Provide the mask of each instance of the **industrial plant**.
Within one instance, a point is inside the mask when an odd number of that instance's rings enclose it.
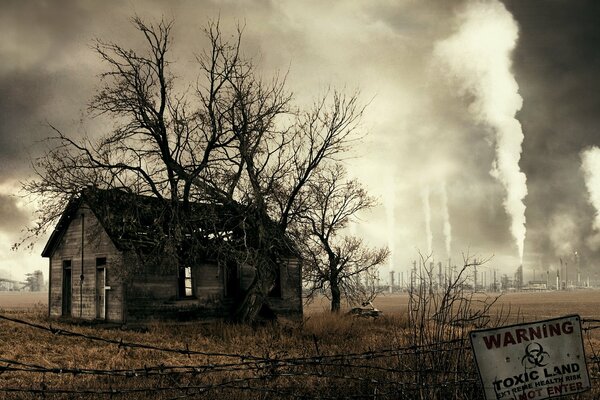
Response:
[[[439,262],[433,262],[413,261],[411,265],[401,270],[389,269],[387,283],[379,275],[378,284],[381,293],[399,293],[408,292],[421,285],[426,285],[435,289],[444,290],[450,286],[458,286],[465,290],[484,292],[539,291],[547,291],[589,289],[599,287],[597,277],[582,272],[580,264],[576,262],[570,265],[561,258],[557,267],[549,267],[543,270],[533,268],[524,273],[523,266],[515,267],[513,273],[501,273],[499,268],[493,267],[474,259],[465,265],[457,266],[449,260],[445,263]],[[506,271],[507,267],[501,270]]]
[[[16,291],[39,292],[47,290],[47,285],[44,280],[44,276],[42,270],[35,270],[34,272],[25,274],[25,279],[21,281],[8,278],[0,276],[0,292],[7,291],[15,292]]]

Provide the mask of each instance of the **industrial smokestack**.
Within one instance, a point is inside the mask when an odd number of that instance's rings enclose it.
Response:
[[[432,247],[433,237],[431,227],[431,217],[430,194],[430,190],[429,186],[424,186],[422,193],[422,198],[424,215],[425,225],[425,229],[427,244],[427,255],[430,256],[432,255]]]
[[[384,198],[384,207],[386,215],[387,233],[387,238],[389,253],[389,269],[391,273],[394,267],[395,239],[395,228],[396,224],[395,219],[395,186],[393,178],[393,175],[388,175],[388,183],[387,185],[388,189],[385,193]]]
[[[445,240],[446,253],[448,257],[451,257],[451,248],[452,232],[452,228],[450,222],[449,210],[448,205],[448,199],[446,186],[446,182],[442,180],[441,189],[441,207],[443,222],[443,232]]]
[[[442,289],[444,282],[443,275],[442,264],[441,262],[438,262],[438,288]]]

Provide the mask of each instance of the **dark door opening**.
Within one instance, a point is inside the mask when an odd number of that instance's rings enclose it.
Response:
[[[72,312],[72,277],[71,260],[63,260],[63,271],[62,294],[62,316],[71,316]]]
[[[96,258],[96,319],[106,320],[107,291],[108,286],[106,284],[106,260],[105,256],[100,258]]]
[[[276,266],[278,267],[274,270],[275,274],[274,286],[270,292],[269,297],[281,298],[282,297],[281,276],[280,266]]]
[[[106,277],[105,272],[105,268],[97,268],[96,273],[96,318],[103,320],[106,318],[106,300],[105,283]]]
[[[229,261],[226,265],[225,271],[226,281],[225,283],[226,287],[226,291],[225,296],[232,298],[239,296],[241,287],[240,282],[240,278],[238,264],[233,261]]]

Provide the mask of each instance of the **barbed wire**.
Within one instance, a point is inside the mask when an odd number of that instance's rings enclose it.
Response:
[[[170,366],[161,365],[139,369],[96,369],[53,367],[45,367],[40,365],[2,358],[0,358],[0,362],[7,364],[6,366],[0,366],[0,374],[11,371],[18,371],[28,373],[57,374],[68,374],[76,376],[83,375],[116,376],[128,378],[140,377],[163,376],[191,375],[196,376],[214,372],[238,372],[247,371],[258,372],[268,370],[270,374],[274,376],[297,375],[321,377],[333,377],[341,379],[352,379],[370,381],[372,378],[366,379],[348,375],[334,375],[328,372],[293,372],[289,368],[309,367],[318,365],[328,367],[355,369],[366,369],[397,374],[404,373],[448,374],[453,372],[446,369],[424,368],[419,369],[411,368],[404,368],[382,367],[370,365],[337,364],[333,363],[323,364],[278,364],[259,366],[253,368],[232,364],[216,369],[214,365]],[[287,369],[285,373],[276,371]]]
[[[51,394],[75,394],[80,395],[84,394],[93,395],[108,395],[112,396],[151,392],[162,392],[177,391],[194,390],[204,392],[230,386],[236,384],[253,381],[265,380],[265,377],[247,377],[245,378],[237,378],[218,383],[205,385],[191,385],[178,387],[176,386],[157,386],[138,388],[118,388],[110,387],[106,389],[74,388],[61,388],[49,387],[46,383],[42,382],[40,388],[26,387],[0,387],[0,392],[11,393]]]
[[[52,327],[52,325],[46,326],[15,318],[8,317],[0,314],[0,319],[27,326],[52,333],[54,335],[60,335],[68,337],[74,337],[116,345],[120,348],[141,349],[173,353],[187,356],[194,355],[200,355],[210,357],[221,357],[272,363],[273,359],[268,357],[249,354],[230,353],[218,352],[209,352],[190,349],[188,345],[184,348],[174,348],[164,347],[143,343],[139,343],[130,341],[110,339],[98,336],[75,332],[65,329]],[[450,340],[418,345],[413,345],[401,347],[340,354],[321,355],[306,357],[302,357],[284,358],[277,361],[282,362],[307,362],[311,361],[318,362],[326,360],[363,359],[377,358],[384,356],[397,356],[417,352],[422,354],[431,353],[437,353],[447,351],[452,352],[458,349],[446,346],[466,343],[468,340],[464,338],[456,338]],[[464,349],[468,349],[465,345]]]
[[[365,397],[365,390],[376,390],[378,396],[393,398],[399,393],[410,393],[424,390],[425,385],[429,385],[428,390],[447,390],[464,386],[475,387],[480,384],[475,369],[458,370],[432,367],[423,362],[445,353],[463,356],[471,351],[467,338],[458,338],[434,343],[337,354],[320,354],[317,346],[317,355],[299,357],[243,354],[192,350],[186,343],[185,348],[163,347],[145,343],[105,338],[0,315],[1,320],[68,337],[79,338],[118,346],[118,348],[141,349],[166,352],[187,356],[196,355],[211,357],[231,358],[231,362],[191,363],[184,365],[156,365],[130,368],[101,369],[52,366],[0,357],[0,375],[7,373],[10,378],[19,374],[68,374],[74,377],[89,376],[124,378],[139,378],[143,387],[126,387],[125,381],[111,378],[109,383],[102,379],[79,382],[89,387],[60,387],[42,382],[39,387],[11,386],[0,386],[0,393],[27,393],[35,395],[66,395],[122,396],[156,392],[175,396],[172,400],[193,397],[212,391],[251,391],[291,398],[351,399]],[[348,385],[344,382],[355,382],[361,389],[355,394],[315,394],[301,384],[305,378],[341,381],[338,385]],[[217,383],[198,382],[217,372],[226,372]],[[384,361],[372,362],[378,360],[385,360],[397,356],[399,361],[395,364]],[[600,320],[582,319],[583,324],[600,323]],[[587,362],[598,363],[599,357],[586,357]],[[581,330],[588,331],[600,326],[583,326]],[[600,380],[600,375],[590,374],[590,380]],[[172,381],[170,385],[165,385],[162,377]],[[105,386],[98,388],[90,387],[94,383]],[[159,378],[144,382],[143,378]],[[422,362],[414,364],[413,359]],[[295,385],[297,390],[289,390]]]
[[[130,342],[126,341],[121,338],[120,340],[110,339],[98,336],[85,334],[71,331],[66,329],[52,327],[52,325],[46,326],[19,319],[9,317],[0,314],[0,319],[42,330],[52,333],[54,335],[59,335],[69,337],[75,337],[117,345],[120,348],[135,348],[180,354],[189,356],[194,355],[198,355],[210,357],[223,357],[232,358],[255,359],[263,359],[263,357],[257,357],[250,355],[216,352],[208,352],[196,350],[191,350],[186,344],[186,348],[182,349],[163,347],[154,345]]]

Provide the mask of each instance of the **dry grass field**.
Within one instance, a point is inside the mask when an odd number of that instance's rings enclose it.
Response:
[[[46,307],[48,303],[48,292],[4,292],[0,291],[0,309],[8,310],[12,311]]]
[[[96,399],[149,399],[212,398],[275,399],[293,398],[352,399],[482,399],[468,343],[460,341],[470,327],[463,328],[443,337],[451,340],[436,344],[416,341],[406,315],[408,295],[385,295],[377,298],[373,303],[386,314],[378,320],[359,319],[343,315],[330,316],[325,298],[306,307],[304,321],[286,321],[252,327],[229,324],[225,322],[176,324],[155,322],[140,330],[125,330],[47,319],[45,294],[0,294],[0,329],[0,398],[5,399]],[[509,314],[511,320],[530,321],[576,313],[593,320],[600,311],[600,291],[584,291],[532,293],[506,293],[498,299],[490,313]],[[589,330],[585,340],[588,358],[600,347],[600,330]],[[594,399],[600,397],[600,390],[595,389],[575,398]],[[587,363],[595,377],[598,371],[593,363]],[[28,325],[14,320],[23,320],[40,326]],[[476,295],[473,307],[484,296]]]
[[[588,290],[533,292],[514,292],[501,294],[493,309],[494,311],[509,310],[512,317],[522,319],[526,321],[556,317],[571,314],[578,314],[584,318],[600,318],[600,290],[593,290]],[[48,298],[47,292],[0,292],[0,309],[15,311],[46,307]],[[381,294],[374,302],[375,306],[386,314],[401,315],[407,312],[408,294]],[[324,297],[319,299],[305,307],[305,314],[311,315],[329,311],[329,305]],[[497,296],[498,294],[491,293],[487,296]]]
[[[583,318],[600,318],[600,290],[593,290],[558,291],[536,292],[518,292],[494,293],[475,295],[475,299],[482,299],[487,296],[492,297],[499,296],[492,310],[496,312],[505,312],[510,311],[511,319],[531,321],[573,314],[578,314]],[[401,315],[406,313],[409,298],[408,294],[381,294],[373,302],[375,306],[386,314]],[[304,309],[306,314],[325,312],[330,308],[326,298],[321,298]]]

